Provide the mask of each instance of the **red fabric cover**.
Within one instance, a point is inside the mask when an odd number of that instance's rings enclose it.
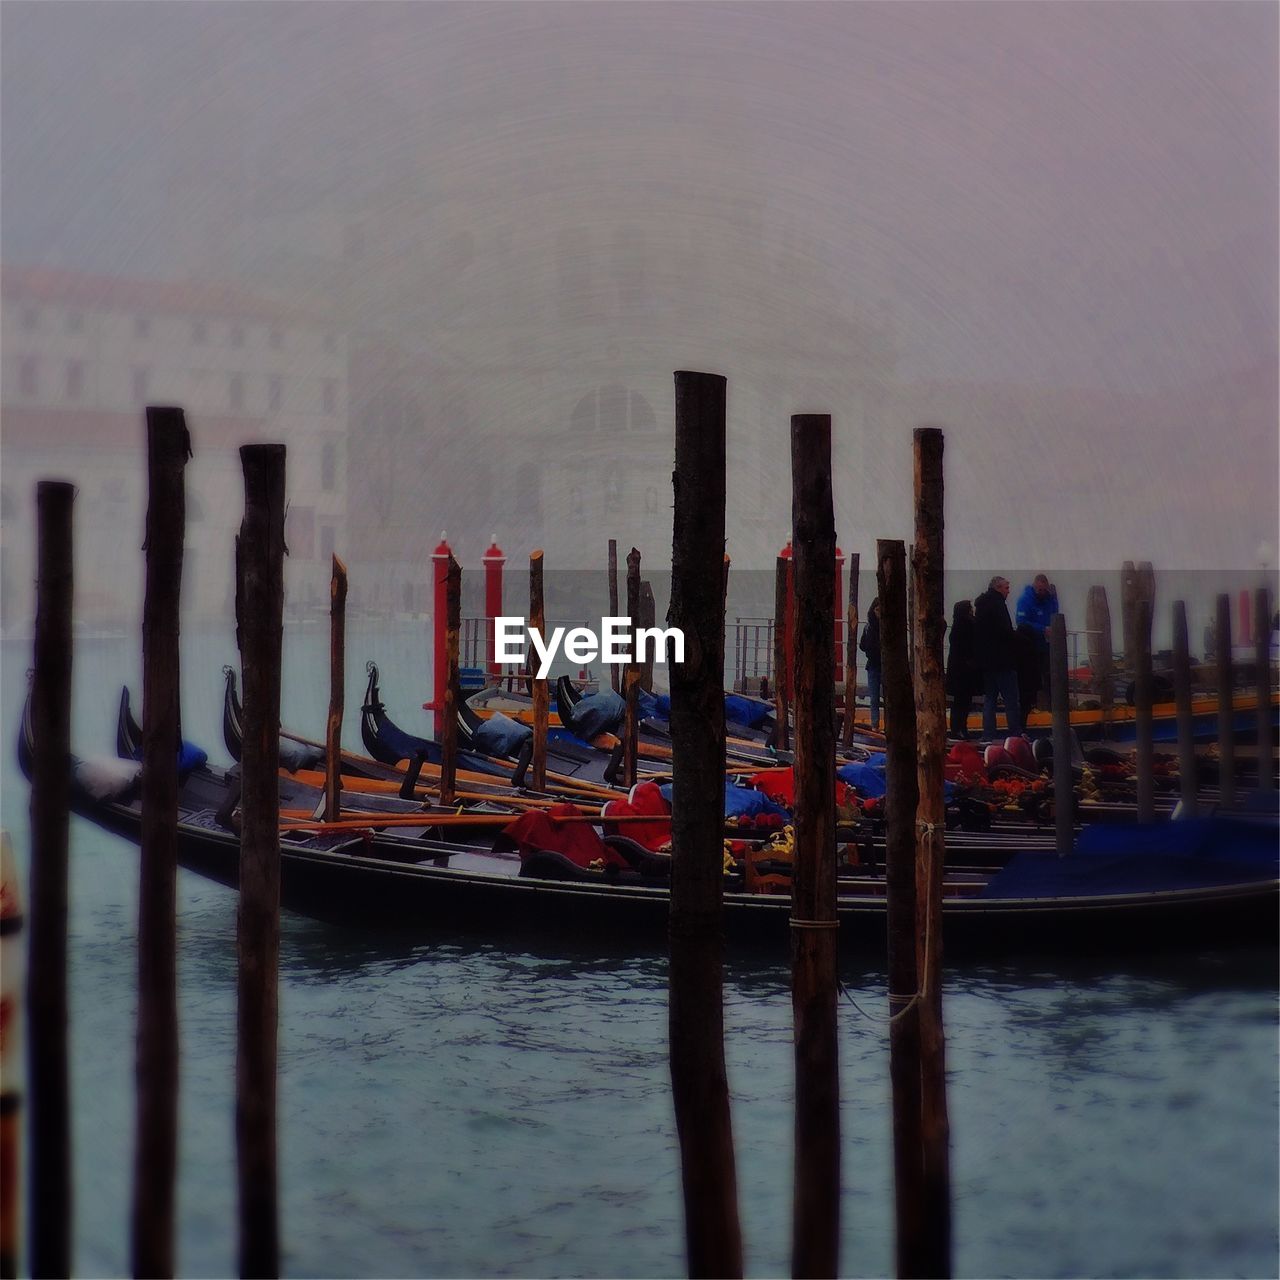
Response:
[[[792,767],[788,766],[759,771],[747,779],[748,784],[763,793],[770,799],[789,808],[795,808],[794,772]]]
[[[567,803],[553,806],[545,810],[532,810],[523,814],[503,829],[502,834],[514,844],[522,857],[539,850],[547,850],[560,853],[576,865],[585,869],[594,861],[602,861],[606,865],[628,866],[623,857],[607,847],[591,824],[583,822],[566,823],[558,820],[565,817],[580,817],[579,810]]]
[[[984,756],[984,762],[988,768],[1012,765],[1014,763],[1006,748],[997,744],[993,744],[987,747]]]
[[[623,835],[655,853],[672,838],[670,821],[634,822],[613,826],[608,823],[609,818],[652,816],[659,819],[669,817],[669,809],[657,783],[646,781],[633,787],[628,800],[611,800],[602,807],[602,815],[611,834]]]
[[[1011,736],[1005,740],[1005,747],[1015,765],[1029,772],[1036,773],[1040,771],[1035,759],[1031,746],[1025,738]]]
[[[950,748],[947,759],[946,773],[949,780],[954,781],[960,773],[972,779],[980,779],[986,776],[982,754],[973,743],[966,741],[956,743]]]

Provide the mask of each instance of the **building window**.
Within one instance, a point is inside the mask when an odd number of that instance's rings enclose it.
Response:
[[[229,330],[229,345],[236,348],[243,347],[244,343],[245,335],[243,326],[239,324],[233,324]]]
[[[320,556],[322,561],[331,561],[335,551],[335,531],[332,525],[321,525],[320,530]]]
[[[26,356],[21,359],[19,367],[19,393],[26,397],[35,397],[38,393],[38,362],[35,356]]]
[[[66,395],[69,400],[80,400],[83,394],[84,378],[84,362],[80,360],[72,360],[67,362],[66,371]]]
[[[281,330],[277,327],[273,326],[269,331],[268,338],[268,342],[271,349],[280,349],[283,344],[283,339]]]
[[[236,374],[230,376],[228,384],[229,407],[232,412],[238,413],[244,410],[244,384],[242,375]]]
[[[336,412],[337,392],[335,379],[324,379],[322,386],[322,411],[326,414],[332,414]]]
[[[22,312],[22,325],[23,329],[29,332],[34,331],[38,328],[39,318],[39,314],[37,309],[33,307],[25,307]]]
[[[149,317],[140,315],[135,317],[134,324],[134,335],[136,339],[144,339],[149,338],[151,330],[150,320]]]
[[[321,469],[321,482],[322,490],[326,492],[333,492],[336,486],[336,471],[337,467],[336,446],[333,441],[326,441],[322,448]]]
[[[145,405],[149,391],[149,370],[143,367],[134,367],[132,371],[132,400],[137,405]]]
[[[191,330],[191,339],[194,344],[202,344],[206,342],[208,338],[208,327],[206,322],[202,320],[193,322]]]
[[[83,331],[84,323],[83,313],[79,311],[72,311],[67,314],[66,324],[68,333],[79,333]]]
[[[282,406],[282,392],[283,388],[281,375],[273,374],[269,377],[268,391],[269,411],[278,413]]]

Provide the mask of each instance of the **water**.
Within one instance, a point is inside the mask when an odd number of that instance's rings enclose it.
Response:
[[[665,959],[660,949],[498,947],[471,938],[376,936],[285,916],[281,952],[280,1133],[284,1267],[286,1275],[680,1275],[683,1221],[666,1055]],[[1274,1276],[1278,1256],[1276,956],[1247,950],[1110,965],[1031,960],[952,971],[946,989],[957,1274],[1002,1276]],[[73,823],[71,951],[76,1268],[79,1275],[126,1275],[132,1150],[137,850],[76,819]],[[178,1267],[186,1276],[236,1272],[233,1114],[235,901],[231,891],[179,873],[182,1070]],[[793,1075],[786,957],[732,953],[726,990],[727,1044],[748,1270],[755,1276],[789,1271]],[[879,1276],[892,1270],[892,1199],[883,970],[850,962],[843,975],[853,1002],[841,1003],[843,1272]],[[136,641],[85,643],[75,655],[76,743],[84,754],[109,747],[119,681],[138,683]],[[352,633],[348,705],[357,706],[366,655],[384,663],[384,695],[394,716],[413,728],[426,679],[425,644],[416,628]],[[219,666],[235,653],[229,631],[184,636],[184,730],[218,758]],[[307,697],[326,687],[327,638],[321,628],[288,637],[285,721],[318,735],[324,708]],[[25,850],[26,788],[4,747],[3,819]],[[26,650],[4,646],[3,733],[11,738],[22,694]]]

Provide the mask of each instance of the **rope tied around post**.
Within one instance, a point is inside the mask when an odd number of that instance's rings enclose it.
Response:
[[[792,929],[813,929],[817,930],[828,929],[839,929],[840,925],[839,920],[802,920],[792,918],[789,923]]]

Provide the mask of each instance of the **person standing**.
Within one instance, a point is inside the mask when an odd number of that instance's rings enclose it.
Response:
[[[865,626],[859,647],[866,657],[867,678],[870,707],[871,729],[878,732],[880,723],[881,668],[880,611],[879,601],[877,597],[870,605]]]
[[[1056,589],[1044,573],[1035,576],[1033,582],[1025,586],[1018,599],[1015,612],[1015,624],[1018,629],[1027,628],[1034,638],[1037,670],[1034,684],[1047,701],[1049,686],[1049,635],[1052,619],[1059,611]],[[1023,700],[1024,709],[1030,709],[1030,702]]]
[[[949,647],[945,681],[947,692],[951,695],[950,736],[965,741],[969,736],[967,726],[974,696],[982,689],[982,677],[977,658],[973,604],[968,599],[955,603],[949,638]]]
[[[996,710],[997,698],[1003,700],[1009,734],[1019,735],[1024,731],[1017,685],[1015,634],[1006,603],[1010,590],[1008,579],[998,575],[991,579],[988,589],[977,598],[974,605],[977,657],[983,676],[983,734],[988,741],[997,737]]]

